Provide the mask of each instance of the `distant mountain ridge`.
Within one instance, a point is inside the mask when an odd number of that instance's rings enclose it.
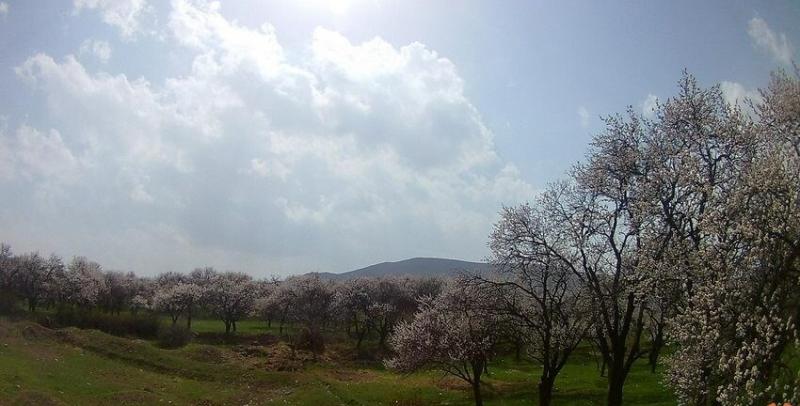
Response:
[[[361,277],[409,276],[419,276],[430,277],[434,276],[443,277],[450,277],[455,276],[462,272],[479,273],[483,274],[488,273],[491,267],[489,263],[464,261],[460,260],[439,258],[425,258],[419,257],[393,262],[384,262],[372,265],[352,271],[341,273],[331,273],[329,272],[319,273],[321,277],[330,279],[343,280]]]

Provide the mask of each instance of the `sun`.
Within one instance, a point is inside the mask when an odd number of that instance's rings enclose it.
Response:
[[[355,4],[358,0],[302,0],[301,3],[307,8],[326,11],[338,16],[345,15]]]

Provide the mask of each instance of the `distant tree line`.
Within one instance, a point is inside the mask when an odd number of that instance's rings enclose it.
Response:
[[[319,350],[324,348],[324,330],[340,329],[355,341],[356,348],[360,349],[366,337],[374,337],[380,348],[385,348],[388,338],[399,321],[410,317],[417,311],[420,298],[437,296],[446,282],[436,278],[389,277],[381,278],[361,278],[337,282],[320,278],[317,274],[257,280],[246,274],[237,272],[221,272],[209,267],[196,269],[188,273],[167,272],[154,277],[140,277],[131,272],[104,271],[100,265],[83,257],[75,257],[67,264],[55,254],[45,257],[36,252],[14,255],[9,245],[0,243],[0,276],[3,308],[8,314],[22,301],[32,314],[42,307],[87,310],[99,310],[112,314],[150,312],[166,315],[174,326],[182,319],[190,329],[194,317],[199,314],[214,316],[222,322],[226,333],[236,333],[239,320],[253,317],[261,319],[270,327],[277,324],[280,334],[289,323],[301,333],[307,344]]]

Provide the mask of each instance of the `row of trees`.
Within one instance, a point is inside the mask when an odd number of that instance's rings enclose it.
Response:
[[[76,257],[66,265],[61,258],[55,255],[44,257],[36,252],[14,256],[8,244],[0,244],[0,289],[2,310],[9,311],[16,303],[19,298],[23,298],[30,312],[36,312],[41,305],[51,307],[57,304],[69,304],[81,307],[99,306],[110,312],[119,312],[129,304],[135,306],[134,296],[145,290],[145,284],[132,273],[104,272],[99,264],[82,257]]]
[[[341,330],[354,340],[358,350],[367,337],[375,337],[380,348],[385,348],[387,339],[399,321],[410,318],[417,310],[419,297],[437,296],[445,282],[434,278],[364,278],[342,281],[323,280],[314,274],[279,279],[255,280],[250,275],[234,272],[219,272],[211,268],[198,268],[187,274],[168,272],[153,278],[139,277],[134,274],[103,270],[99,264],[77,256],[67,264],[54,254],[46,258],[37,253],[14,255],[9,245],[1,244],[0,249],[0,287],[6,308],[16,306],[19,300],[24,300],[30,312],[36,312],[40,306],[52,307],[67,306],[84,310],[100,309],[109,313],[152,311],[169,316],[173,326],[183,317],[187,328],[191,329],[192,319],[197,314],[211,315],[223,321],[226,333],[236,332],[238,321],[248,317],[260,317],[269,327],[278,322],[281,334],[287,322],[299,328],[312,347],[322,349],[325,329]]]
[[[647,357],[654,369],[662,348],[669,343],[675,352],[668,358],[666,380],[682,404],[749,405],[800,401],[800,375],[793,357],[800,345],[800,161],[800,82],[797,77],[777,72],[758,102],[743,103],[745,110],[727,103],[719,87],[701,88],[688,73],[680,80],[678,95],[657,106],[653,120],[629,111],[605,119],[607,130],[595,136],[585,161],[573,167],[567,178],[551,185],[532,203],[503,209],[489,240],[495,274],[463,278],[438,298],[425,301],[413,320],[401,324],[392,340],[398,354],[387,363],[403,371],[434,364],[472,384],[480,405],[480,378],[500,330],[511,328],[524,338],[530,355],[544,366],[539,381],[540,405],[550,404],[554,380],[579,342],[586,340],[595,346],[608,370],[607,404],[622,405],[624,384],[635,361]]]

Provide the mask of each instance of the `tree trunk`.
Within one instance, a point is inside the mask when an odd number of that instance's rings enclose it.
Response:
[[[600,373],[600,377],[605,377],[605,373],[607,368],[607,363],[605,357],[601,357],[602,361],[601,360]]]
[[[484,362],[472,362],[473,374],[473,379],[471,383],[473,391],[474,400],[476,406],[482,406],[483,404],[481,389],[480,390],[481,377],[485,364]]]
[[[187,316],[187,329],[191,330],[192,317],[191,313],[188,313]]]
[[[388,329],[382,329],[379,334],[379,346],[381,349],[385,349],[385,344],[386,338],[388,334]]]
[[[622,365],[611,365],[608,371],[608,391],[607,402],[608,406],[621,406],[623,401],[623,390],[625,379],[625,374]],[[621,362],[614,362],[614,364],[621,363]]]
[[[697,400],[696,404],[700,405],[709,406],[721,406],[721,403],[717,400],[715,395],[717,391],[718,386],[711,377],[711,372],[709,367],[705,367],[703,370],[703,381],[705,381],[705,393],[701,395]]]
[[[225,325],[226,331],[225,330],[226,335],[230,334],[231,330],[231,325],[230,321],[226,320],[224,321]]]
[[[663,333],[660,329],[653,341],[652,346],[648,355],[650,368],[652,373],[656,373],[657,364],[661,349],[664,343]]]
[[[550,406],[552,399],[552,395],[555,377],[543,376],[542,376],[538,385],[539,395],[539,406]]]
[[[650,367],[651,373],[655,373],[657,368],[657,363],[659,355],[659,351],[654,346],[650,351],[648,357],[649,358],[648,362]]]
[[[236,322],[234,319],[232,322],[233,332],[236,332],[237,330]]]
[[[472,383],[475,405],[478,406],[482,406],[483,404],[482,396],[480,388],[480,381],[475,381]]]
[[[357,341],[356,349],[360,351],[361,347],[365,335],[363,331],[362,332],[358,334]]]

